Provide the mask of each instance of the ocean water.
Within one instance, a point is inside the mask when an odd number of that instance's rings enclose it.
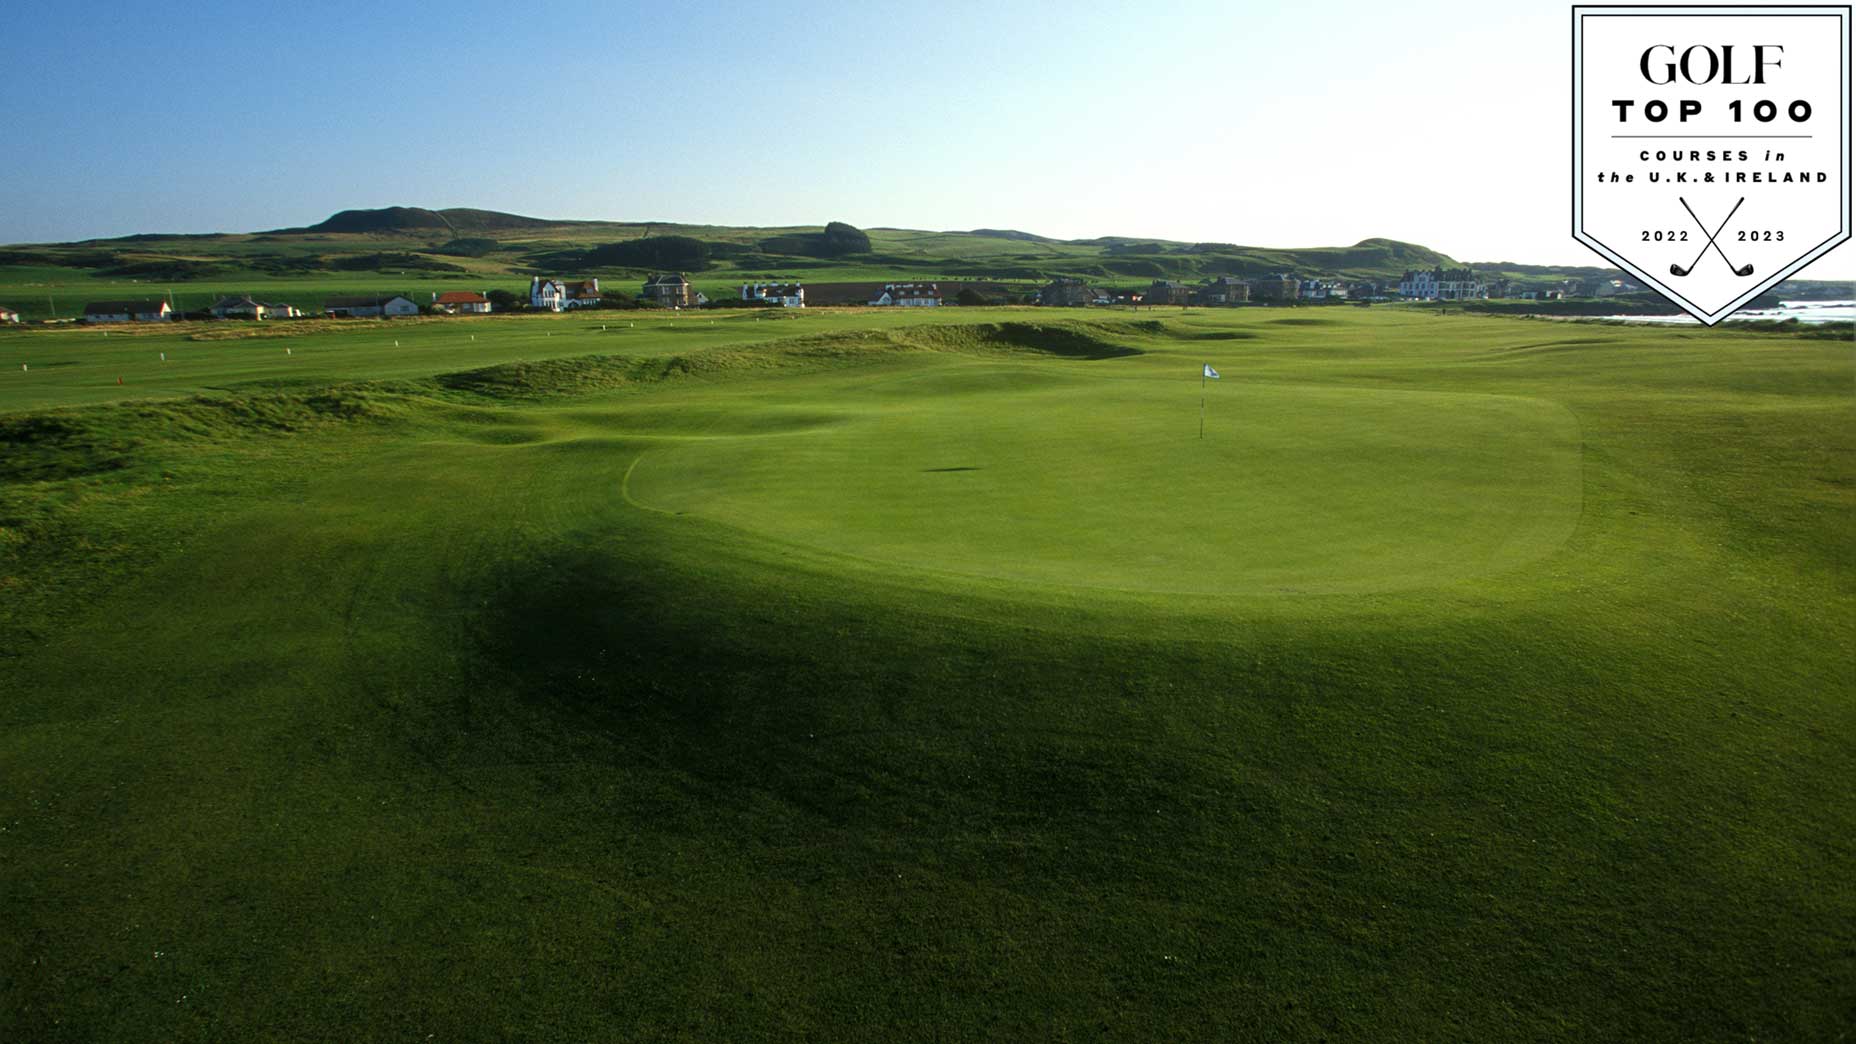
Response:
[[[1741,310],[1730,317],[1725,322],[1768,321],[1782,321],[1794,319],[1801,323],[1815,324],[1856,321],[1856,300],[1801,300],[1797,301],[1782,301],[1778,308]],[[1686,314],[1665,316],[1609,316],[1605,318],[1619,321],[1666,324],[1697,324],[1698,320]]]

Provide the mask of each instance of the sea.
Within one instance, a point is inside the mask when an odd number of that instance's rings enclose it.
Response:
[[[1794,320],[1804,324],[1816,324],[1856,321],[1856,300],[1798,300],[1782,302],[1775,308],[1742,310],[1729,317],[1725,322],[1779,321]],[[1665,324],[1697,324],[1698,320],[1686,314],[1665,316],[1609,316],[1605,318],[1626,322]]]

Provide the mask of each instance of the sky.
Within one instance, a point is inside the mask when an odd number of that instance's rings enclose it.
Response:
[[[236,3],[64,5],[11,0],[5,61],[1,62],[0,242],[48,242],[149,232],[250,231],[314,223],[343,208],[473,206],[544,217],[770,226],[825,223],[932,229],[1013,228],[1066,239],[1118,235],[1284,247],[1342,245],[1377,236],[1422,243],[1464,261],[1602,264],[1569,236],[1569,5],[1558,3],[1327,2],[1317,5],[1023,3],[594,5],[327,3],[272,10]],[[1801,276],[1844,279],[1856,275],[1856,249],[1846,243]]]

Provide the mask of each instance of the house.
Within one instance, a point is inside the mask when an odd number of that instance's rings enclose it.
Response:
[[[87,304],[84,311],[84,322],[90,323],[170,321],[173,311],[165,300],[149,301],[106,301]]]
[[[854,282],[814,282],[805,285],[805,304],[808,309],[823,307],[867,307],[875,299],[879,298],[892,283],[876,281]],[[1017,286],[990,280],[963,280],[955,282],[935,285],[943,303],[951,303],[958,292],[969,290],[981,295],[1001,299],[1007,299],[1023,291]]]
[[[492,310],[491,302],[486,296],[473,292],[452,291],[432,294],[432,306],[434,311],[446,314],[489,314]]]
[[[213,317],[219,319],[242,319],[257,320],[264,317],[265,307],[248,296],[242,297],[225,297],[214,302],[208,310]]]
[[[1050,307],[1082,307],[1094,303],[1098,294],[1081,279],[1060,277],[1055,279],[1038,292],[1038,305]]]
[[[1335,280],[1309,279],[1300,281],[1298,285],[1298,295],[1299,299],[1314,300],[1345,299],[1348,295],[1346,287]]]
[[[1170,280],[1154,280],[1145,293],[1145,303],[1149,305],[1186,305],[1190,303],[1190,290],[1185,284]]]
[[[552,278],[546,279],[538,276],[531,279],[531,308],[555,312],[598,307],[602,300],[597,278],[571,282]]]
[[[301,317],[301,311],[292,305],[272,302],[258,302],[248,296],[224,297],[213,303],[207,311],[217,319],[245,319],[254,320]]]
[[[885,284],[881,291],[874,295],[868,303],[873,306],[922,307],[934,307],[942,304],[942,297],[936,283],[913,283],[895,284]]]
[[[740,300],[745,301],[754,301],[786,308],[805,308],[805,288],[799,284],[790,285],[755,283],[740,286]]]
[[[1445,270],[1440,266],[1428,271],[1418,270],[1405,272],[1399,284],[1399,295],[1404,298],[1422,300],[1456,300],[1487,299],[1487,289],[1475,276],[1472,270],[1465,268]]]
[[[695,302],[690,281],[681,273],[661,273],[653,275],[643,283],[640,299],[667,308],[682,308],[692,306]]]
[[[418,315],[418,306],[410,299],[399,295],[380,296],[331,297],[325,301],[324,312],[329,317],[361,318],[372,317],[405,317]]]
[[[0,323],[21,323],[21,317],[18,311],[0,305]]]
[[[1247,303],[1250,299],[1250,285],[1243,280],[1228,276],[1222,276],[1206,281],[1193,294],[1193,303],[1208,306],[1231,306]]]
[[[1113,303],[1117,305],[1137,306],[1143,303],[1144,295],[1138,291],[1113,291],[1112,298]]]
[[[1301,283],[1293,274],[1273,273],[1251,281],[1252,299],[1260,301],[1289,301],[1298,299]]]

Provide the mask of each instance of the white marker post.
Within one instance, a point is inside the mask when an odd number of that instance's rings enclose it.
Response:
[[[1206,396],[1205,396],[1206,379],[1220,379],[1220,374],[1207,362],[1202,364],[1201,379],[1201,406],[1199,439],[1204,439],[1205,409]]]

